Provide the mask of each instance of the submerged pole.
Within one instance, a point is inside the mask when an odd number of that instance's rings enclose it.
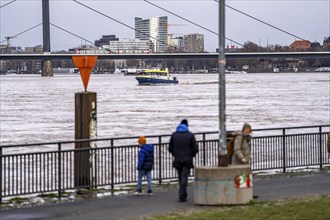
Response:
[[[226,147],[227,143],[226,138],[226,124],[225,105],[226,107],[225,98],[226,100],[225,91],[225,66],[226,62],[225,57],[225,6],[225,0],[220,0],[219,3],[219,53],[218,60],[219,82],[219,149],[218,166],[228,166],[227,148]]]

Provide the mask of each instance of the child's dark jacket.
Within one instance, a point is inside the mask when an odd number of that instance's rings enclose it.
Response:
[[[143,144],[140,149],[138,156],[138,165],[137,169],[140,170],[144,170],[149,171],[153,169],[154,161],[154,146],[151,144]]]

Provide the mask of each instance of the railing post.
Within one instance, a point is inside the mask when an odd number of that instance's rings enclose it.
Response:
[[[114,142],[112,138],[110,142],[111,156],[111,189],[113,193],[114,190]]]
[[[2,180],[3,176],[2,163],[2,148],[0,145],[0,204],[2,204],[2,193],[5,191],[3,190],[2,189]]]
[[[158,154],[160,155],[158,155],[159,161],[159,185],[163,184],[162,183],[162,155],[161,150],[162,152],[162,148],[161,144],[162,144],[161,136],[159,136],[159,142],[158,140],[159,144],[159,150]]]
[[[320,155],[320,171],[323,167],[323,166],[322,163],[323,165],[322,155],[323,157],[322,153],[323,155],[322,148],[322,128],[320,125],[319,130],[319,141]]]
[[[282,137],[283,153],[283,173],[287,172],[286,171],[286,140],[285,142],[286,135],[285,128],[283,128],[282,131]]]
[[[207,165],[206,164],[206,156],[205,141],[206,137],[204,136],[206,136],[204,132],[203,134],[203,166]]]
[[[61,176],[61,143],[59,143],[58,146],[58,199],[61,200],[61,179],[62,181]]]

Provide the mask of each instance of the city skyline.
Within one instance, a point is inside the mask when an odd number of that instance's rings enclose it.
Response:
[[[60,27],[93,42],[102,36],[111,34],[116,35],[119,39],[128,38],[133,39],[135,34],[134,27],[134,17],[142,17],[147,18],[157,16],[168,16],[168,25],[175,24],[182,24],[182,26],[168,26],[168,33],[174,33],[183,35],[194,33],[205,34],[205,51],[214,52],[218,44],[218,39],[217,35],[170,14],[143,1],[79,1],[83,4],[96,10],[133,28],[129,28],[97,13],[73,1],[65,0],[58,1],[50,0],[50,13],[51,31],[51,51],[64,50],[87,43],[55,27]],[[322,44],[324,38],[330,36],[329,10],[330,2],[326,0],[305,1],[262,1],[226,1],[227,5],[269,23],[290,33],[312,42],[316,41]],[[227,40],[226,44],[238,45],[234,42],[242,44],[248,41],[264,46],[277,44],[282,45],[290,45],[296,38],[268,26],[226,7],[226,37],[234,41]],[[17,1],[2,7],[11,1],[1,0],[0,5],[0,42],[5,40],[5,36],[13,36],[42,22],[41,1]],[[214,32],[218,32],[218,3],[214,1],[152,1],[152,3],[164,8]],[[10,44],[14,46],[29,47],[42,44],[42,25],[11,40]]]

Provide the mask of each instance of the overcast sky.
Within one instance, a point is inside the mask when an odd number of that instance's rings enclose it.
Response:
[[[330,0],[260,0],[256,1],[248,0],[227,0],[225,4],[271,24],[301,38],[322,43],[325,37],[330,36]],[[120,38],[134,38],[134,30],[127,27],[97,13],[71,0],[50,0],[50,22],[58,26],[93,42],[103,35],[113,34]],[[181,35],[185,34],[198,33],[205,34],[205,49],[213,53],[218,44],[218,36],[172,15],[141,0],[77,0],[80,2],[134,28],[134,17],[168,16],[168,24],[178,24],[186,26],[169,26],[169,33]],[[261,23],[226,7],[226,37],[242,44],[248,40],[264,46],[271,44],[290,45],[296,38]],[[13,36],[29,28],[42,23],[42,0],[18,0],[6,6],[1,7],[13,0],[0,0],[0,41],[4,41],[6,36]],[[218,33],[218,3],[213,0],[197,0],[193,1],[183,0],[150,0],[154,3],[193,22]],[[84,41],[51,25],[51,51],[72,48],[86,43]],[[42,25],[11,40],[11,45],[24,47],[42,44]],[[225,44],[231,44],[228,40]]]

